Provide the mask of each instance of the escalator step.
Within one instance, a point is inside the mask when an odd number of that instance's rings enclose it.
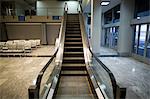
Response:
[[[65,40],[65,42],[82,42],[82,40],[73,40],[75,39],[71,40],[72,39],[68,40]]]
[[[68,40],[75,41],[73,40],[79,41],[83,40],[81,39],[83,38],[67,38],[64,40]]]
[[[65,42],[65,44],[82,44],[82,42]]]
[[[64,76],[87,76],[88,75],[86,71],[61,71],[61,75]]]
[[[65,57],[62,59],[67,60],[84,60],[84,57]]]
[[[77,37],[81,38],[81,33],[66,33],[66,37],[69,36],[72,38],[75,38],[72,36],[79,36]]]
[[[83,47],[65,47],[64,51],[67,52],[83,52]]]
[[[66,31],[79,31],[81,29],[79,28],[66,28]]]
[[[82,52],[64,52],[64,55],[62,56],[67,57],[84,57],[84,53]]]
[[[67,70],[72,71],[81,71],[86,70],[86,67],[84,66],[62,66],[62,70],[65,71],[69,71]]]
[[[61,66],[65,66],[68,67],[66,66],[71,67],[85,67],[85,64],[64,64]]]
[[[80,28],[80,25],[67,25],[66,28]]]

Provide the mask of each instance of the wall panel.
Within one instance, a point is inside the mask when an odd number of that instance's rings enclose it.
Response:
[[[21,39],[41,39],[41,32],[42,34],[41,25],[40,24],[36,25],[38,24],[34,25],[34,24],[29,25],[31,24],[24,24],[26,25],[20,24],[8,24],[6,25],[7,29],[8,40]]]

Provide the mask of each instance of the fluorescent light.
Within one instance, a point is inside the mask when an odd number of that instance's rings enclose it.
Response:
[[[109,5],[110,2],[108,1],[102,1],[101,4],[102,6],[106,6]]]

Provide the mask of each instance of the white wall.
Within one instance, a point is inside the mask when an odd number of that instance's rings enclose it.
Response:
[[[48,14],[49,15],[55,15],[62,16],[63,14],[64,1],[52,1],[48,0],[50,1],[37,1],[37,5],[36,3],[37,7],[37,15],[42,16],[44,16]]]
[[[77,1],[67,1],[68,7],[68,13],[77,13],[77,9],[79,5]]]
[[[64,9],[65,1],[52,1],[54,0],[50,1],[51,0],[47,1],[37,1],[37,15],[44,16],[48,14],[49,15],[55,15],[62,16],[63,14]],[[68,8],[68,13],[77,13],[78,2],[76,1],[67,1],[68,6],[69,10]]]

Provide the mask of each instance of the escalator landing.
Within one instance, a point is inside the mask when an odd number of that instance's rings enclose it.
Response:
[[[54,99],[95,99],[95,98],[94,94],[93,94],[90,86],[89,83],[87,76],[61,76],[60,81],[58,87],[57,94]]]

